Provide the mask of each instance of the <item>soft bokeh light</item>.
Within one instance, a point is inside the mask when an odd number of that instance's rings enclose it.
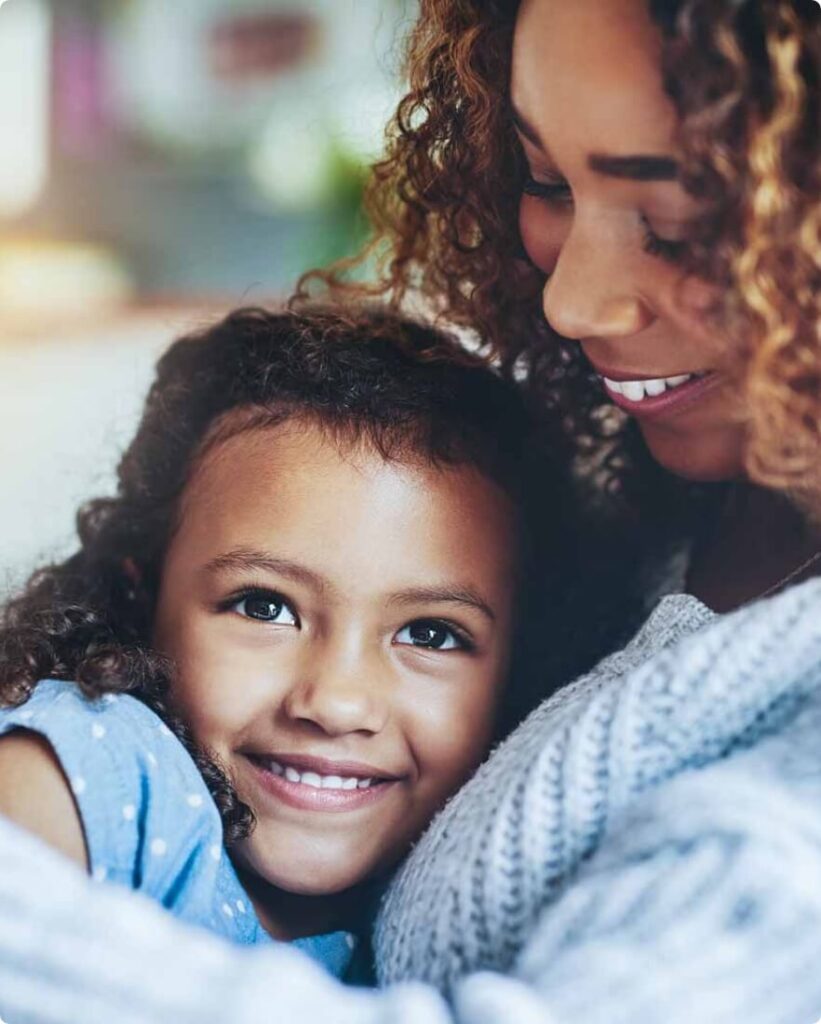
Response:
[[[0,217],[20,214],[32,205],[40,194],[46,182],[49,142],[50,35],[51,20],[50,11],[44,0],[13,0],[0,8],[0,123],[3,127],[3,144],[0,162]]]
[[[79,502],[113,489],[116,462],[135,425],[154,360],[174,336],[239,304],[281,302],[301,272],[353,251],[362,240],[361,191],[368,163],[378,155],[385,123],[402,90],[397,73],[403,35],[413,20],[417,0],[0,0],[0,509],[0,596],[44,559],[66,556],[76,542],[73,519]]]

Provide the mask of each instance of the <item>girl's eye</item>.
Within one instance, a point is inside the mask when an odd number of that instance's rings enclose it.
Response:
[[[522,190],[525,195],[537,198],[544,202],[556,205],[572,205],[573,199],[572,192],[567,182],[559,178],[548,181],[538,181],[532,176],[528,176],[523,185]]]
[[[687,251],[687,241],[680,240],[663,239],[654,232],[647,217],[642,213],[641,218],[644,233],[643,248],[646,253],[665,260],[671,263],[680,263]]]
[[[471,645],[466,637],[440,620],[430,619],[420,619],[412,622],[405,626],[396,635],[394,642],[438,651],[461,649],[469,649]]]
[[[230,608],[242,616],[262,622],[280,625],[298,625],[298,620],[295,613],[280,595],[273,593],[260,592],[247,594],[232,602]]]

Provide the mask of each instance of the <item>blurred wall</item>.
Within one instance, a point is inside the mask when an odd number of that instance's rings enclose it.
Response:
[[[0,4],[0,124],[3,130],[0,173],[0,593],[19,582],[40,560],[64,556],[73,546],[73,516],[80,501],[112,489],[116,462],[135,425],[154,359],[173,336],[240,303],[280,301],[302,271],[357,249],[366,231],[359,207],[366,168],[380,150],[384,124],[402,90],[398,75],[402,39],[415,14],[415,0],[32,0],[6,0]]]

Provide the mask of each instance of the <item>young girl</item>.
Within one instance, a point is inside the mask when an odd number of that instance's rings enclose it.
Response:
[[[521,654],[520,622],[536,592],[521,580],[524,563],[538,575],[542,559],[529,539],[528,520],[537,514],[543,534],[564,537],[556,493],[548,511],[530,474],[534,435],[517,392],[444,336],[384,314],[236,312],[210,331],[178,341],[161,360],[139,430],[120,467],[118,496],[90,502],[79,514],[80,551],[64,563],[37,572],[24,593],[7,607],[0,642],[0,810],[102,879],[142,891],[182,918],[242,943],[295,939],[338,976],[347,970],[371,882],[378,882],[483,757],[500,717],[500,697],[512,656]]]

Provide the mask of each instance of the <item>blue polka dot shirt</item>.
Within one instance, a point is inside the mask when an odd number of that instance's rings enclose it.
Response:
[[[21,728],[36,732],[49,741],[71,786],[83,825],[93,879],[121,885],[149,896],[179,918],[243,945],[275,942],[261,926],[222,843],[222,818],[190,755],[164,722],[140,701],[127,695],[108,695],[88,701],[73,683],[44,679],[27,702],[19,708],[0,709],[0,734]],[[337,932],[295,940],[294,944],[323,964],[331,974],[341,978],[349,968],[357,940],[350,933]]]

